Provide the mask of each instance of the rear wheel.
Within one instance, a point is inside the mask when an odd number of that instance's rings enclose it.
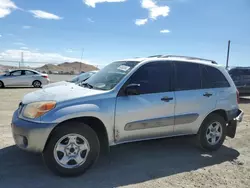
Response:
[[[4,86],[4,84],[1,80],[0,82],[0,88],[3,88]]]
[[[61,176],[75,176],[83,174],[97,159],[99,155],[100,150],[100,146],[98,138],[96,134],[93,129],[92,129],[87,125],[82,123],[78,125],[74,126],[72,122],[68,125],[64,125],[56,129],[56,130],[52,135],[46,148],[43,154],[44,160],[49,169],[55,173]]]
[[[41,83],[40,81],[36,80],[31,84],[36,88],[40,88],[42,84]]]
[[[198,141],[201,147],[207,150],[209,150],[211,151],[219,149],[222,145],[225,139],[226,135],[226,123],[224,119],[224,118],[219,115],[215,114],[211,114],[205,119],[200,128],[199,132],[197,136],[198,137]]]

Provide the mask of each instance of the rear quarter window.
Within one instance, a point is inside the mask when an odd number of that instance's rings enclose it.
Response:
[[[223,88],[230,87],[230,85],[226,78],[225,77],[222,72],[215,68],[214,67],[202,65],[202,84],[202,88],[206,89],[207,88]]]

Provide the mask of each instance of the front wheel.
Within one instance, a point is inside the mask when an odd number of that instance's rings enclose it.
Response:
[[[53,134],[52,134],[43,154],[44,160],[49,169],[55,173],[61,176],[75,176],[83,174],[97,159],[99,155],[100,150],[100,146],[98,138],[96,134],[93,129],[91,129],[88,125],[84,124],[72,125],[72,121],[67,127],[67,123],[61,127],[57,128]]]
[[[0,88],[4,88],[4,84],[1,80],[0,83]]]
[[[224,118],[219,115],[215,114],[211,114],[205,119],[200,128],[198,135],[197,134],[199,144],[202,148],[207,150],[212,151],[219,149],[222,145],[225,139],[226,135],[226,123],[224,119]]]

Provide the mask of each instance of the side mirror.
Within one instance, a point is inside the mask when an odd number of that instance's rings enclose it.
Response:
[[[9,72],[4,75],[6,76],[10,76],[10,73]]]
[[[140,84],[130,84],[126,86],[125,90],[125,94],[128,95],[139,95],[140,94],[139,91]]]

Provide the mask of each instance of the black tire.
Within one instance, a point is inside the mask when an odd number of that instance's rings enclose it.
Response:
[[[0,82],[0,88],[4,88],[5,87],[3,82],[1,80]]]
[[[32,87],[39,88],[40,88],[42,84],[39,80],[35,80],[36,81],[33,81],[32,85],[34,86]]]
[[[210,114],[203,122],[198,133],[197,138],[199,146],[204,149],[209,151],[213,151],[217,150],[221,147],[224,142],[226,135],[226,122],[224,118],[217,114]],[[208,132],[208,127],[214,122],[219,122],[221,125],[221,131],[222,131],[220,139],[217,140],[219,140],[216,144],[212,145],[209,142],[206,136],[206,135],[209,131]]]
[[[83,123],[75,122],[71,122],[63,125],[57,128],[56,129],[52,134],[49,139],[45,149],[43,153],[43,158],[46,165],[49,169],[57,175],[62,176],[77,176],[82,174],[98,159],[100,151],[100,144],[97,136],[93,129],[91,128],[87,125]],[[74,134],[72,133],[78,134],[84,137],[85,137],[89,144],[90,149],[85,162],[79,166],[74,168],[65,168],[58,164],[54,156],[54,147],[55,147],[58,140],[64,136],[68,134]]]

